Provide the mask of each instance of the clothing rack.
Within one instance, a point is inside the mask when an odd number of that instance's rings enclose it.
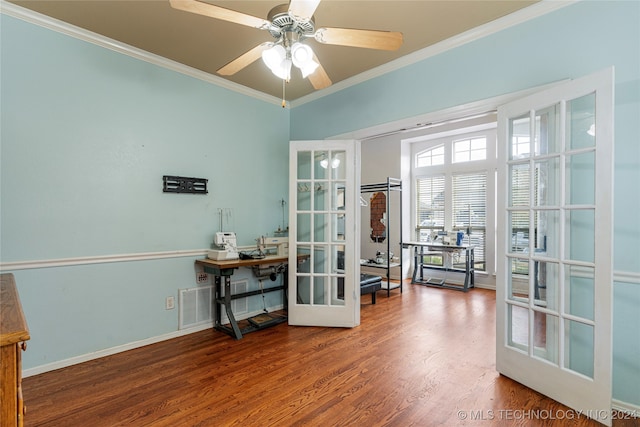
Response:
[[[387,282],[386,286],[387,292],[389,298],[391,289],[399,288],[401,293],[403,292],[402,281],[402,274],[403,269],[402,264],[402,251],[403,245],[402,238],[403,234],[402,225],[402,181],[397,178],[387,177],[386,182],[373,184],[365,184],[361,186],[361,193],[365,193],[386,192],[386,242],[387,246],[386,257],[386,264],[376,264],[372,263],[360,264],[363,266],[386,269],[386,276]],[[390,227],[391,223],[390,200],[390,194],[397,191],[400,195],[398,223],[399,233],[399,263],[392,263],[390,258],[391,246],[391,236]],[[394,284],[393,288],[390,279],[390,274],[391,268],[398,266],[400,269],[400,280],[399,285]]]

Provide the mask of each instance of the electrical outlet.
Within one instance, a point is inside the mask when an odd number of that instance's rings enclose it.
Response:
[[[203,272],[196,272],[196,283],[198,283],[199,284],[208,282],[209,278],[207,273]]]
[[[170,296],[166,298],[165,302],[165,306],[166,310],[170,310],[175,308],[175,300],[173,296]]]

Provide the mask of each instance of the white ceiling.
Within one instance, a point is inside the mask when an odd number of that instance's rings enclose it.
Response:
[[[264,42],[274,40],[269,32],[174,9],[166,0],[8,0],[12,3],[120,42],[213,75],[221,67],[250,49]],[[316,28],[334,27],[396,31],[403,32],[403,46],[394,52],[321,44],[313,40],[308,41],[331,80],[335,84],[402,57],[532,5],[539,0],[416,0],[408,1],[322,0],[315,13]],[[275,77],[261,61],[257,60],[234,75],[220,77],[274,97],[282,97],[282,81]],[[270,9],[284,1],[209,1],[213,4],[265,19]],[[291,81],[286,84],[286,100],[294,100],[314,92],[314,87],[297,72],[293,71]]]

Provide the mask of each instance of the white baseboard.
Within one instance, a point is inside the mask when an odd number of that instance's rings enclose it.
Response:
[[[637,419],[640,420],[640,405],[636,405],[618,400],[616,399],[612,399],[612,409],[624,413],[624,414]]]
[[[94,352],[81,355],[23,370],[23,377],[28,377],[63,368],[104,357],[167,340],[197,332],[213,327],[213,322],[199,325],[193,328],[185,329],[129,343]]]
[[[209,321],[193,327],[133,342],[90,353],[85,354],[23,370],[23,377],[28,377],[63,368],[130,350],[152,344],[175,338],[208,329],[213,328],[213,321]],[[237,321],[242,320],[264,313],[260,310],[258,311],[250,312],[237,316]],[[268,311],[276,311],[284,309],[282,304],[273,307],[269,307]],[[228,323],[228,319],[224,314],[221,320],[223,324]]]
[[[487,284],[479,283],[476,282],[474,285],[475,288],[496,291],[496,289],[495,285],[491,285]]]

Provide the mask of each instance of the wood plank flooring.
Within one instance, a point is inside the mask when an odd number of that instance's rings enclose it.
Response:
[[[495,292],[475,288],[468,293],[407,284],[402,295],[396,289],[389,299],[380,291],[376,305],[371,305],[369,296],[362,299],[360,326],[353,329],[292,327],[284,323],[235,340],[225,334],[209,330],[24,379],[24,396],[27,407],[26,426],[320,426],[487,426],[595,426],[599,424],[495,372]],[[639,425],[638,419],[613,421],[615,427]]]

